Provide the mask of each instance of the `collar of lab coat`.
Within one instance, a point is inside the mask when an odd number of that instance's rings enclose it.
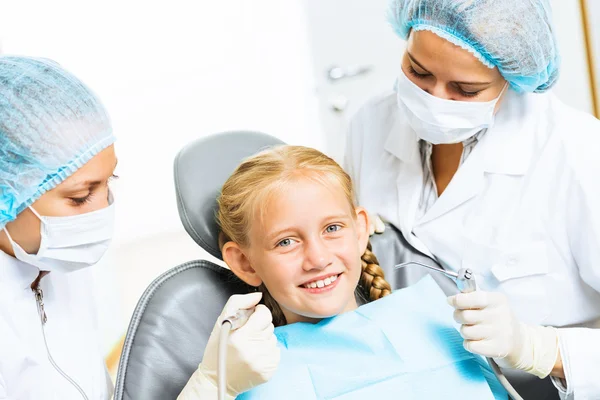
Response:
[[[30,289],[30,285],[34,282],[40,272],[38,268],[23,262],[1,251],[0,252],[0,286],[4,286],[1,290],[17,290]]]
[[[509,89],[496,115],[494,125],[482,139],[480,144],[484,147],[485,154],[483,168],[485,172],[510,175],[524,175],[534,157],[534,143],[543,109],[543,105],[547,103],[547,96],[542,94],[519,94]]]
[[[395,108],[395,118],[392,124],[392,128],[389,133],[384,146],[385,150],[389,152],[405,163],[413,163],[419,161],[418,144],[418,138],[416,134],[409,125],[403,114],[403,111],[398,108]]]
[[[494,125],[482,138],[478,146],[482,146],[486,156],[482,158],[482,168],[484,172],[512,175],[524,175],[532,158],[533,148],[533,141],[539,119],[541,106],[545,99],[545,95],[535,94],[519,94],[509,89],[496,115]],[[408,163],[419,163],[418,137],[406,121],[400,109],[396,108],[396,116],[385,143],[385,149],[402,161]]]

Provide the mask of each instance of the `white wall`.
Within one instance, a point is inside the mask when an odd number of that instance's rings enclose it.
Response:
[[[36,1],[36,13],[29,12],[32,6],[25,1],[8,3],[8,12],[3,10],[3,49],[5,53],[33,54],[53,58],[76,73],[98,93],[111,113],[118,138],[119,166],[118,171],[121,176],[119,207],[128,210],[118,232],[117,240],[125,240],[142,232],[147,234],[179,229],[171,179],[173,158],[178,150],[193,138],[228,129],[249,128],[264,130],[286,140],[312,144],[319,141],[317,128],[310,123],[313,110],[305,101],[311,78],[302,18],[298,18],[296,2],[259,1],[195,2],[128,2],[113,0],[92,3],[73,0]]]
[[[590,31],[592,50],[592,55],[594,59],[595,73],[597,87],[597,91],[596,95],[599,102],[600,100],[600,1],[596,0],[586,0],[588,15],[588,27]],[[599,119],[600,115],[598,115]]]
[[[587,64],[579,0],[551,0],[552,4],[557,38],[562,59],[561,75],[555,89],[555,93],[566,103],[578,109],[593,113],[590,84]]]
[[[180,262],[196,258],[202,254],[183,231],[177,213],[172,176],[172,162],[179,149],[195,138],[216,132],[234,129],[259,129],[293,143],[320,146],[321,137],[316,116],[317,104],[312,92],[312,72],[303,16],[299,1],[256,0],[141,2],[110,0],[99,2],[84,2],[76,0],[4,1],[0,15],[0,33],[3,53],[43,56],[54,59],[75,73],[99,94],[111,114],[118,139],[116,147],[119,159],[117,174],[121,177],[114,185],[117,204],[117,232],[111,251],[97,268],[101,313],[106,331],[105,344],[107,351],[121,336],[138,297],[153,277]],[[122,283],[120,291],[115,290],[115,282]]]

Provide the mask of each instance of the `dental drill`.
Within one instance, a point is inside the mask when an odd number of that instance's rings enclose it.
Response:
[[[241,309],[226,317],[221,324],[220,336],[219,336],[218,359],[217,373],[218,385],[218,400],[226,400],[226,391],[227,379],[226,374],[227,352],[227,348],[228,338],[231,332],[243,326],[254,312],[254,308],[250,309]]]
[[[416,265],[441,273],[449,278],[453,279],[461,293],[469,293],[477,290],[474,272],[470,269],[460,269],[457,273],[422,263],[413,261],[402,263],[394,266],[394,269],[398,269],[410,265]],[[523,400],[523,399],[509,382],[494,360],[490,357],[486,357],[487,361],[494,373],[496,377],[508,393],[513,400]]]

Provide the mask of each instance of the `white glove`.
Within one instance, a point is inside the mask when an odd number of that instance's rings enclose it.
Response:
[[[257,305],[263,293],[252,293],[245,295],[234,295],[230,297],[216,323],[207,344],[202,362],[178,398],[178,400],[206,399],[208,400],[217,399],[217,377],[219,336],[223,319],[241,309],[249,309],[256,306],[255,310],[244,326],[230,333],[227,349],[226,371],[227,377],[227,395],[229,399],[234,399],[240,394],[268,381],[276,371],[280,358],[280,351],[278,347],[273,325],[271,312],[263,305]]]
[[[521,370],[543,378],[549,375],[555,365],[559,351],[557,330],[553,327],[533,326],[519,322],[514,316],[509,306],[506,296],[500,293],[480,291],[460,294],[448,298],[448,303],[455,308],[454,320],[462,325],[460,330],[461,336],[465,339],[463,347],[470,352],[495,359],[499,366]]]
[[[385,225],[381,218],[376,214],[369,214],[369,236],[371,236],[376,233],[379,234],[383,233],[385,230]]]

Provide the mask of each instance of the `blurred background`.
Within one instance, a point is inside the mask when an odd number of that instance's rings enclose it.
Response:
[[[213,133],[238,129],[260,130],[290,143],[317,147],[339,160],[343,153],[345,125],[356,109],[371,96],[393,87],[404,43],[395,36],[385,21],[386,0],[296,0],[162,1],[0,0],[0,52],[52,58],[73,72],[98,93],[111,114],[118,141],[116,146],[119,162],[116,173],[121,177],[113,186],[117,203],[117,231],[111,250],[94,269],[97,276],[97,294],[107,365],[115,371],[123,338],[136,303],[146,287],[159,274],[183,262],[200,258],[212,259],[187,236],[178,217],[172,174],[173,157],[188,142]],[[564,102],[590,113],[600,114],[600,15],[599,0],[553,0],[555,25],[563,59],[562,75],[555,91]]]

